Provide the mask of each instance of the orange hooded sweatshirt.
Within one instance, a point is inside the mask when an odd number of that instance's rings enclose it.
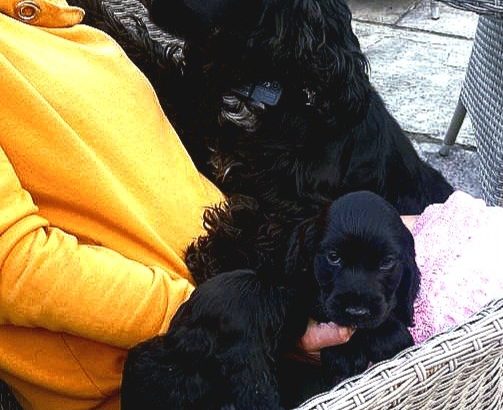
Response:
[[[141,341],[164,332],[177,309],[194,288],[182,257],[185,247],[202,232],[201,217],[204,207],[222,201],[221,193],[198,173],[165,116],[149,83],[114,41],[104,33],[79,23],[83,15],[82,10],[69,6],[62,0],[38,0],[32,1],[0,0],[0,378],[9,383],[25,409],[49,410],[118,409],[120,380],[126,349]],[[22,22],[22,14],[30,21]]]

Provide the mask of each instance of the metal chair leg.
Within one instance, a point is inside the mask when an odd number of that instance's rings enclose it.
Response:
[[[454,144],[460,129],[462,125],[466,115],[466,109],[459,97],[457,105],[446,134],[444,138],[443,145],[439,150],[439,154],[444,157],[449,156],[450,147]]]
[[[434,0],[430,0],[431,18],[435,20],[439,19],[440,15],[439,14],[439,5],[438,1]]]

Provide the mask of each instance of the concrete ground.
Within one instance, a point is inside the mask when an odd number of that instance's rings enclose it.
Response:
[[[442,159],[437,153],[455,108],[469,58],[477,22],[477,15],[440,4],[440,19],[431,20],[429,0],[347,0],[353,13],[354,29],[371,64],[371,78],[374,85],[381,94],[390,110],[410,137],[423,158],[440,170],[455,187],[479,197],[479,184],[477,170],[477,158],[473,131],[470,121],[466,119],[450,156]]]

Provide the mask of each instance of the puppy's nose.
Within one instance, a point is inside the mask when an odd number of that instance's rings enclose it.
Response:
[[[370,310],[368,308],[361,306],[350,306],[345,309],[346,313],[351,315],[353,316],[357,316],[361,317],[362,316],[366,316],[370,314]]]

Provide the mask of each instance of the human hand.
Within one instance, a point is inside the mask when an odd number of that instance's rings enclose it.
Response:
[[[354,328],[340,326],[332,322],[328,323],[318,323],[310,319],[306,331],[299,341],[298,346],[298,353],[294,356],[300,360],[309,361],[319,361],[320,351],[323,348],[343,344],[349,341],[355,330]]]
[[[401,217],[402,221],[404,224],[409,230],[411,232],[419,216],[417,215],[402,215]]]

